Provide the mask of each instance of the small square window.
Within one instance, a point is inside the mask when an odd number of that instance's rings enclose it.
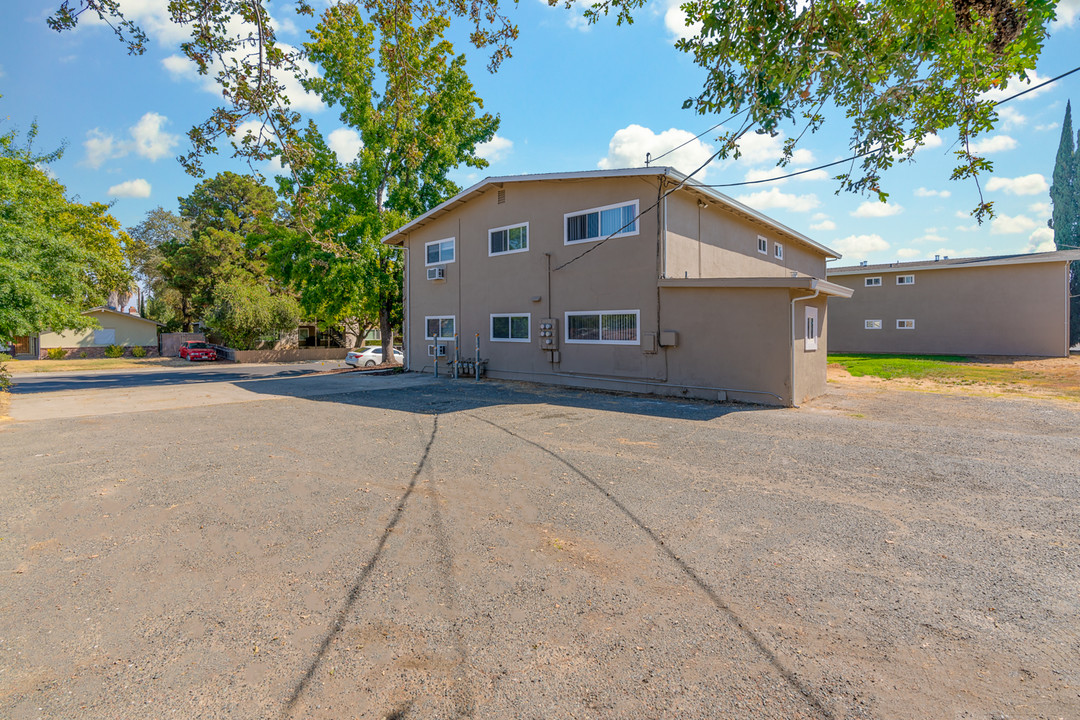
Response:
[[[864,287],[877,287],[881,286],[882,282],[881,277],[868,277],[864,279]]]
[[[491,328],[490,340],[497,342],[528,342],[530,338],[530,314],[493,314],[490,317]]]
[[[455,336],[455,316],[429,316],[425,318],[425,339],[440,339],[453,340]]]
[[[766,238],[758,236],[757,240],[758,246],[758,252],[767,255],[768,253],[768,242]]]
[[[898,319],[896,322],[897,329],[904,330],[915,330],[915,319]]]
[[[784,255],[784,249],[782,244],[778,243],[774,243],[774,257],[777,259],[782,260]]]
[[[869,330],[878,330],[882,329],[882,320],[878,319],[868,319],[864,321],[864,329]]]
[[[898,275],[896,278],[896,285],[913,285],[915,281],[915,276],[911,274],[907,275]]]

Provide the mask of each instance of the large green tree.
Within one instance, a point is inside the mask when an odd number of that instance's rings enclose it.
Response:
[[[1059,146],[1056,158],[1050,195],[1053,209],[1052,218],[1048,225],[1054,230],[1054,239],[1057,249],[1080,249],[1080,133],[1074,143],[1071,109],[1071,103],[1067,103]],[[1070,264],[1070,345],[1080,343],[1080,260]]]
[[[180,199],[180,218],[190,226],[190,237],[179,233],[157,245],[162,257],[159,269],[165,284],[177,292],[183,330],[190,331],[195,320],[203,319],[216,300],[215,292],[221,283],[243,277],[252,283],[274,284],[267,274],[261,249],[248,245],[248,237],[254,233],[263,232],[279,218],[279,205],[274,191],[263,183],[250,177],[230,172],[224,172],[200,183],[189,196]]]
[[[272,257],[295,257],[290,282],[303,284],[301,296],[378,318],[384,357],[391,363],[394,329],[400,325],[403,265],[400,250],[380,244],[381,237],[459,190],[447,177],[450,170],[462,164],[480,168],[488,164],[475,154],[477,144],[490,140],[498,126],[497,118],[480,112],[482,105],[466,73],[464,56],[454,56],[452,45],[443,36],[449,22],[443,17],[413,17],[405,3],[388,12],[376,11],[366,18],[350,4],[340,4],[325,10],[306,47],[310,57],[321,65],[323,76],[306,80],[306,86],[330,105],[339,107],[341,120],[359,133],[363,144],[358,156],[343,166],[328,149],[313,124],[302,136],[308,163],[283,189],[293,198],[294,227],[300,231],[289,243],[271,252]]]
[[[86,205],[69,200],[64,186],[42,169],[44,163],[59,157],[59,152],[43,156],[31,150],[35,130],[31,130],[26,147],[18,147],[14,131],[0,136],[0,339],[52,330],[81,329],[92,326],[94,322],[80,313],[89,307],[102,304],[111,292],[128,286],[132,279],[123,253],[129,240],[105,205],[98,203]]]
[[[173,242],[178,246],[189,244],[192,236],[190,222],[174,213],[159,206],[149,211],[141,222],[127,230],[128,234],[134,241],[135,250],[130,255],[131,266],[137,282],[145,289],[146,295],[143,312],[145,316],[164,324],[167,331],[173,332],[181,329],[182,305],[183,299],[178,290],[167,283],[163,273],[164,256],[161,248],[165,243]]]
[[[953,178],[976,178],[992,166],[971,150],[971,139],[992,130],[997,117],[988,91],[1003,88],[1011,78],[1033,72],[1057,4],[1054,0],[905,0],[869,3],[852,0],[812,0],[806,4],[781,0],[689,0],[681,6],[693,35],[677,44],[705,70],[705,84],[685,104],[703,114],[736,115],[739,119],[723,133],[720,156],[738,152],[733,140],[749,130],[775,134],[788,121],[802,125],[785,147],[788,157],[802,137],[822,126],[830,107],[846,117],[851,127],[850,149],[862,155],[856,166],[839,176],[845,189],[885,194],[881,173],[897,162],[909,161],[924,137],[954,128],[960,139]],[[272,131],[234,146],[236,155],[261,160],[280,152],[295,172],[304,161],[297,114],[291,110],[279,78],[297,70],[304,51],[291,51],[278,45],[264,0],[169,0],[172,21],[191,31],[182,51],[205,73],[215,74],[227,102],[191,132],[192,150],[183,160],[190,172],[201,171],[200,159],[248,118],[260,118]],[[491,70],[508,57],[519,29],[503,15],[499,0],[340,0],[337,7],[362,8],[372,16],[400,17],[421,23],[433,18],[459,18],[471,27],[470,39],[478,47],[491,48]],[[74,27],[86,12],[110,22],[133,54],[145,51],[146,35],[123,16],[121,0],[60,0],[48,23],[59,32]],[[612,12],[620,23],[631,22],[647,0],[597,0],[585,13],[592,22]],[[312,3],[300,0],[293,7],[300,16],[312,16]],[[976,214],[992,212],[991,203],[982,202]]]

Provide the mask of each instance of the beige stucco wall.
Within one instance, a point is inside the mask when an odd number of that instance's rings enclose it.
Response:
[[[482,358],[488,359],[490,377],[714,398],[716,391],[684,391],[687,385],[765,391],[761,393],[730,393],[730,397],[746,401],[790,404],[790,302],[792,290],[732,288],[659,289],[662,216],[655,208],[639,218],[638,235],[597,242],[564,245],[564,214],[636,200],[643,211],[657,199],[657,178],[624,177],[575,181],[538,181],[506,183],[503,204],[498,202],[498,187],[492,187],[407,236],[408,260],[406,296],[408,318],[405,342],[410,370],[431,372],[433,363],[425,336],[425,316],[455,316],[463,357],[474,357],[475,335],[480,332]],[[620,311],[639,311],[639,345],[575,344],[565,342],[566,311]],[[488,255],[488,229],[529,222],[529,251],[495,256]],[[530,342],[493,342],[490,337],[491,313],[530,314]],[[445,264],[446,281],[426,280],[425,243],[455,237],[455,261]],[[540,349],[539,320],[549,317],[558,320],[559,360]],[[788,243],[784,257],[802,271],[824,275],[824,257],[812,262]],[[789,276],[790,270],[749,256],[746,276]],[[755,256],[758,230],[732,220],[736,232],[714,236],[715,247],[730,238],[752,237]],[[651,335],[671,329],[679,333],[678,347],[652,350]],[[697,215],[696,203],[669,203],[669,221],[688,210]],[[807,388],[824,385],[824,354],[819,364],[808,364],[806,372],[820,372],[820,383],[806,382]],[[708,265],[717,276],[731,263]],[[454,343],[446,342],[451,357]],[[741,246],[732,254],[743,255]]]
[[[1067,356],[1068,350],[1067,263],[1055,262],[960,268],[891,271],[829,276],[831,280],[855,289],[852,299],[831,307],[831,352],[981,355]],[[896,275],[915,274],[915,285],[897,286]],[[896,319],[915,319],[915,330],[897,330]],[[882,330],[864,330],[864,320],[882,319]],[[882,286],[865,288],[864,278],[881,276]]]
[[[736,215],[713,202],[703,209],[694,197],[684,193],[675,193],[666,199],[668,215],[666,245],[667,251],[666,276],[670,278],[761,277],[788,277],[793,271],[814,277],[825,278],[825,259],[822,254],[786,235]],[[758,253],[758,236],[768,240],[768,254]],[[775,259],[774,250],[776,243],[783,245],[783,259]]]
[[[157,346],[157,326],[141,318],[105,312],[94,312],[89,315],[98,321],[103,329],[115,329],[115,344],[126,347],[137,346]],[[109,344],[95,345],[94,340],[94,328],[84,331],[67,331],[60,333],[47,332],[40,335],[40,348],[43,350],[51,348],[96,347],[103,347]]]

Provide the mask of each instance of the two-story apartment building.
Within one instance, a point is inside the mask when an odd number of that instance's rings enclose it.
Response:
[[[477,334],[490,377],[672,395],[791,405],[825,391],[827,297],[849,297],[850,290],[825,281],[825,260],[839,255],[803,235],[669,168],[649,168],[486,178],[382,239],[406,249],[405,330],[406,365],[412,371],[430,371],[453,356],[456,341],[463,356],[472,356]]]
[[[1080,250],[968,258],[938,257],[934,260],[829,268],[828,277],[853,288],[854,296],[831,313],[831,349],[838,352],[973,355],[1068,356],[1069,349],[1069,261],[1080,260]]]

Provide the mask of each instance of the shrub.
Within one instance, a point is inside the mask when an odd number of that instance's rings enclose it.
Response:
[[[107,347],[105,351],[105,356],[108,358],[121,358],[124,354],[124,347],[114,344]]]
[[[142,346],[135,346],[132,350],[132,356],[136,358],[143,358],[147,356],[147,350]]]
[[[14,358],[12,356],[6,353],[0,353],[0,363],[10,361]]]
[[[88,357],[88,354],[86,350],[81,350],[78,355],[79,357],[84,359]]]
[[[49,348],[46,352],[47,359],[56,360],[64,359],[66,356],[66,350],[63,348]]]
[[[2,360],[0,360],[0,392],[5,392],[9,391],[11,383],[10,380],[10,374],[6,366],[2,364]]]

